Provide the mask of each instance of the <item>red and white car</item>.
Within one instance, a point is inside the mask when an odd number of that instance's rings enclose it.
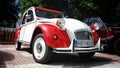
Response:
[[[70,18],[64,18],[64,16],[62,12],[60,11],[53,10],[45,8],[33,7],[31,7],[27,10],[26,10],[24,14],[21,22],[21,26],[16,30],[15,38],[14,39],[16,43],[16,50],[20,50],[21,48],[21,44],[26,44],[30,45],[30,48],[32,52],[34,58],[36,62],[42,63],[46,63],[50,61],[53,52],[58,53],[78,53],[78,55],[82,58],[90,58],[94,55],[96,51],[100,51],[101,48],[100,43],[100,39],[95,31],[92,31],[90,27],[86,24],[78,20]]]

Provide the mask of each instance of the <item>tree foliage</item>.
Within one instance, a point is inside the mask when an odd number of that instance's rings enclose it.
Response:
[[[31,6],[36,5],[42,7],[44,7],[58,10],[67,12],[69,16],[70,17],[78,19],[80,19],[80,20],[85,18],[87,17],[98,16],[102,18],[105,22],[113,22],[117,21],[120,22],[120,1],[118,0],[111,0],[113,1],[107,0],[28,0],[30,1],[26,0],[21,0],[22,5],[23,7],[23,11],[24,11]]]
[[[18,15],[21,11],[21,5],[19,0],[0,0],[0,9],[1,7],[0,14],[0,28],[1,26],[4,27],[15,27],[15,24],[17,20]]]
[[[0,0],[0,9],[1,7],[0,14],[0,23],[1,21],[0,26],[2,25],[6,25],[4,26],[8,25],[10,26],[15,23],[16,23],[18,15],[21,11],[22,8],[22,12],[23,12],[31,6],[38,6],[48,8],[59,10],[67,13],[69,17],[74,18],[81,20],[87,17],[97,16],[101,17],[104,21],[105,22],[111,23],[112,22],[120,22],[120,0],[111,0],[113,1],[107,0]],[[3,20],[8,21],[6,22],[10,22],[8,24],[2,23],[4,22]],[[21,5],[22,3],[22,7],[21,9]]]
[[[30,7],[35,5],[40,6],[42,6],[41,0],[20,0],[22,5],[22,12],[23,12]]]

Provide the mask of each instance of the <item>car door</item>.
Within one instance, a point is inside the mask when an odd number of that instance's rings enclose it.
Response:
[[[19,37],[19,41],[23,42],[24,35],[25,31],[25,24],[27,21],[26,17],[27,13],[26,11],[22,18],[21,25],[22,23],[20,33],[18,39]]]
[[[24,30],[25,28],[24,33],[24,38],[23,38],[25,42],[29,44],[31,40],[33,32],[35,28],[35,23],[34,14],[32,10],[29,10],[28,13],[27,17],[28,15],[27,22],[25,25],[25,26]]]

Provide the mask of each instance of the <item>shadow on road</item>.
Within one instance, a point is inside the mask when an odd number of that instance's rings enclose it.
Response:
[[[62,67],[69,68],[69,67],[72,68],[91,68],[96,66],[100,66],[106,64],[108,64],[113,61],[112,59],[103,57],[96,56],[95,55],[92,59],[84,61],[84,59],[78,58],[80,57],[76,54],[54,54],[52,61],[53,62],[49,65],[62,65]]]
[[[76,54],[59,54],[53,53],[53,57],[52,58],[51,63],[50,63],[44,65],[53,66],[51,65],[55,66],[59,66],[63,68],[95,68],[93,67],[98,68],[96,67],[102,68],[98,66],[100,66],[110,64],[110,63],[115,61],[115,62],[118,60],[113,60],[113,59],[109,57],[105,57],[104,55],[106,54],[102,53],[104,54],[100,53],[100,55],[96,55],[92,58],[90,60],[86,60],[82,59]],[[29,50],[31,49],[27,48],[23,48],[19,51],[27,51],[29,54]]]
[[[13,61],[11,60],[15,59],[14,55],[10,53],[6,52],[0,51],[0,68],[6,68],[6,66],[5,62],[9,61]]]

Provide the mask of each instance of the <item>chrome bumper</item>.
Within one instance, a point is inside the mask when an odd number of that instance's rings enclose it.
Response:
[[[100,51],[101,48],[100,43],[100,38],[98,42],[95,46],[91,47],[86,47],[78,48],[74,46],[74,41],[72,41],[70,47],[68,48],[55,48],[53,51],[53,52],[58,53],[86,53],[93,52]],[[74,40],[74,39],[73,38],[73,40]]]

